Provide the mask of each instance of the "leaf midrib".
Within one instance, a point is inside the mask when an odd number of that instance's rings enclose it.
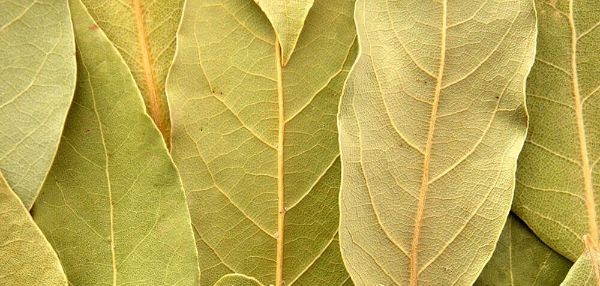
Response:
[[[284,191],[284,149],[284,130],[286,122],[285,118],[283,92],[282,69],[284,64],[282,60],[280,41],[276,37],[275,46],[277,77],[278,107],[278,132],[277,155],[277,189],[278,203],[277,226],[276,261],[276,279],[275,286],[281,286],[284,284],[283,275],[284,246],[285,216],[286,208],[285,210]]]
[[[146,90],[143,94],[148,104],[148,111],[166,141],[169,142],[168,127],[165,121],[164,103],[163,103],[159,93],[160,91],[157,80],[153,63],[150,45],[148,42],[149,35],[144,17],[145,13],[141,0],[132,0],[131,5],[134,14],[138,45],[141,55],[142,69]]]
[[[583,103],[581,97],[578,75],[577,52],[577,46],[578,38],[575,24],[573,6],[575,0],[569,0],[569,6],[568,21],[571,34],[571,54],[570,61],[572,77],[571,83],[575,112],[581,161],[581,168],[584,184],[584,191],[585,205],[587,213],[588,233],[591,243],[592,253],[600,249],[598,243],[599,236],[598,233],[597,218],[592,176],[592,171],[589,160],[589,153],[587,149],[587,139],[583,114]],[[592,255],[591,263],[594,269],[598,269],[599,263],[595,255]],[[596,277],[596,284],[600,286],[600,277]],[[598,276],[597,270],[593,272]]]
[[[570,0],[569,5],[569,9],[568,20],[571,33],[571,57],[570,62],[572,73],[572,79],[571,83],[578,135],[582,173],[584,181],[584,189],[585,205],[588,212],[588,226],[591,238],[593,239],[594,244],[597,244],[598,236],[598,231],[596,223],[596,215],[592,179],[592,175],[589,160],[589,155],[587,149],[587,145],[585,125],[583,115],[583,106],[581,100],[580,90],[578,76],[577,51],[577,33],[574,21],[573,10],[573,0]]]
[[[421,235],[422,222],[424,214],[426,195],[429,184],[429,165],[431,158],[433,143],[433,138],[439,105],[439,102],[442,89],[442,81],[445,67],[446,55],[447,10],[447,0],[442,0],[442,23],[441,32],[440,59],[436,79],[436,84],[434,94],[434,99],[432,105],[432,111],[430,116],[427,139],[425,147],[422,171],[421,184],[419,192],[417,210],[415,216],[415,223],[411,246],[409,270],[410,272],[410,286],[416,286],[418,283],[418,278],[419,274],[418,267],[418,251]]]

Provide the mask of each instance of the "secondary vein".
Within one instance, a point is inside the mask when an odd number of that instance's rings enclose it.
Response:
[[[414,286],[418,285],[418,251],[421,235],[422,222],[424,214],[426,195],[429,184],[429,166],[433,144],[433,138],[442,87],[442,81],[445,67],[446,47],[447,13],[447,0],[442,0],[442,18],[440,56],[440,60],[436,78],[436,84],[434,94],[434,100],[432,106],[432,111],[430,116],[427,139],[425,148],[422,171],[421,184],[418,196],[418,200],[417,209],[415,217],[414,229],[411,247],[409,270],[410,270],[410,285]]]
[[[276,37],[275,46],[277,73],[278,108],[278,132],[277,155],[277,168],[278,172],[277,185],[278,204],[277,225],[276,266],[276,286],[284,286],[283,276],[284,244],[285,217],[284,190],[284,149],[284,131],[285,125],[282,74],[282,66],[283,66],[280,43],[278,38]]]

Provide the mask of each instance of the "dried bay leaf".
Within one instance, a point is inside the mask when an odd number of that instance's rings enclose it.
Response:
[[[61,265],[55,252],[42,233],[32,219],[27,209],[16,195],[10,188],[0,173],[0,285],[33,285],[48,286],[67,285],[67,281]]]
[[[359,0],[355,12],[360,48],[359,56],[348,78],[338,117],[342,166],[340,241],[343,259],[353,281],[358,285],[469,285],[473,283],[491,256],[508,214],[513,190],[517,156],[525,139],[526,115],[524,104],[525,80],[534,59],[536,26],[533,3],[528,0],[480,1],[407,1]]]
[[[158,130],[146,113],[140,93],[127,66],[101,29],[95,28],[95,23],[79,0],[72,0],[70,4],[75,29],[78,63],[78,81],[73,104],[69,114],[57,156],[38,199],[32,211],[35,220],[56,250],[71,285],[196,285],[198,278],[196,248],[184,194],[177,172]]]
[[[513,215],[509,216],[492,257],[484,269],[474,285],[479,286],[511,285],[534,286],[546,286],[559,285],[564,279],[572,264],[569,260],[557,253],[547,246],[534,235],[520,219]]]
[[[138,0],[82,0],[90,13],[98,25],[112,42],[128,65],[141,92],[147,107],[148,112],[163,135],[168,145],[170,144],[170,123],[168,107],[165,92],[165,83],[168,70],[172,62],[175,50],[177,28],[180,23],[183,0],[162,0],[158,1]]]
[[[200,257],[201,285],[212,285],[224,276],[236,273],[255,278],[263,284],[308,285],[324,281],[332,285],[349,281],[338,253],[337,239],[340,167],[336,128],[336,114],[343,83],[356,55],[355,32],[352,16],[354,0],[317,0],[311,8],[293,54],[285,67],[279,41],[267,17],[255,2],[243,0],[187,1],[178,35],[177,53],[167,83],[167,90],[173,122],[173,157],[180,171],[187,194]]]
[[[0,167],[8,183],[27,208],[31,208],[49,170],[56,152],[66,116],[73,96],[76,68],[72,25],[66,0],[25,0],[21,1],[0,1],[0,123]]]
[[[598,91],[600,86],[598,49],[600,38],[600,29],[596,29],[600,21],[600,2],[575,0],[547,1],[537,0],[536,4],[539,31],[536,60],[527,83],[527,102],[530,119],[530,125],[526,142],[518,163],[517,180],[513,210],[546,244],[574,262],[582,255],[585,247],[584,239],[587,235],[598,250],[598,194],[596,190],[600,176],[596,169],[600,156],[599,148],[600,116]]]

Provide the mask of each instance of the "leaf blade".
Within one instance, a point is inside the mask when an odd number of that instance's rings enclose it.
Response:
[[[596,131],[598,127],[596,123],[595,92],[598,82],[593,70],[599,63],[592,51],[597,46],[598,36],[593,27],[600,19],[598,15],[588,12],[600,7],[594,2],[568,0],[555,3],[536,1],[539,31],[536,60],[527,87],[528,107],[531,117],[530,131],[520,159],[517,174],[518,183],[512,210],[523,219],[543,241],[558,252],[575,262],[583,253],[585,248],[584,237],[588,236],[596,249],[598,242],[598,226],[595,182],[598,176],[595,170],[597,159]],[[554,115],[560,112],[560,118]]]
[[[474,285],[559,285],[564,279],[572,264],[569,260],[554,251],[542,242],[528,229],[526,225],[515,216],[510,214],[492,257],[484,269]]]
[[[0,207],[1,211],[0,216],[0,274],[0,284],[7,285],[67,285],[67,280],[57,255],[29,214],[27,209],[16,195],[10,188],[0,173]]]
[[[159,131],[145,112],[143,101],[129,70],[117,51],[95,23],[80,0],[71,0],[71,5],[77,45],[79,70],[78,87],[55,162],[33,211],[34,218],[53,246],[58,249],[70,283],[75,285],[122,284],[170,284],[195,285],[198,279],[197,258],[185,198],[179,177]]]
[[[3,15],[0,19],[0,37],[1,44],[0,66],[4,67],[0,75],[0,120],[5,123],[0,125],[0,168],[9,184],[21,199],[27,208],[31,208],[55,155],[66,116],[72,99],[75,86],[76,63],[73,55],[75,51],[72,26],[67,1],[30,0],[32,1],[6,2],[0,4]]]
[[[472,240],[464,234],[486,230],[486,237],[492,245],[500,234],[510,204],[516,159],[522,145],[526,128],[523,91],[525,79],[533,60],[535,25],[533,6],[527,1],[505,2],[499,6],[483,1],[470,4],[422,2],[418,6],[380,1],[358,1],[355,14],[361,51],[347,81],[338,116],[339,137],[342,157],[342,176],[340,238],[343,258],[355,283],[359,285],[436,283],[447,284],[472,283],[491,255],[492,248],[481,247],[481,253],[466,246],[487,245],[481,240]],[[481,211],[497,219],[484,224],[480,215]],[[476,80],[486,74],[499,75],[494,81]],[[487,190],[470,185],[481,180],[480,186],[492,186]],[[505,18],[490,25],[486,18]],[[476,81],[482,85],[472,90],[469,81]],[[460,40],[478,43],[463,47]],[[500,51],[514,50],[514,54],[508,56]],[[435,215],[442,213],[454,219],[450,220]],[[478,32],[487,42],[476,40]],[[477,102],[489,97],[488,105]],[[509,45],[512,41],[521,43],[513,48]],[[459,53],[475,55],[465,59]],[[422,24],[415,19],[431,19]],[[506,65],[502,64],[514,60],[521,62]],[[462,260],[453,259],[452,253],[458,255]],[[410,162],[423,162],[414,167]]]
[[[264,284],[281,283],[275,278],[277,272],[285,282],[298,284],[312,279],[302,275],[324,265],[317,257],[330,246],[337,232],[337,195],[339,184],[339,163],[335,129],[335,110],[344,79],[355,56],[354,31],[351,15],[353,1],[316,1],[310,12],[293,56],[286,66],[282,67],[282,55],[277,56],[276,35],[260,7],[251,2],[235,0],[214,0],[205,3],[187,2],[178,36],[178,51],[167,85],[173,120],[173,157],[181,172],[195,228],[200,256],[211,262],[201,266],[202,278],[201,285],[211,285],[227,274],[236,273],[254,277]],[[347,274],[338,262],[329,274],[336,279]],[[276,257],[278,240],[282,246],[283,262]],[[278,207],[285,207],[285,220],[281,223]],[[278,230],[282,225],[284,232],[282,240]]]

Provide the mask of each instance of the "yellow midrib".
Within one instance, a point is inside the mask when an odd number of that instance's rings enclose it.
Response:
[[[589,240],[591,240],[591,251],[595,252],[599,250],[598,243],[598,232],[596,208],[594,196],[593,182],[592,175],[592,171],[589,160],[589,154],[587,148],[587,139],[583,114],[583,109],[578,78],[577,51],[577,44],[578,38],[574,18],[573,4],[574,0],[569,0],[569,9],[568,20],[571,33],[571,60],[572,86],[572,90],[579,143],[582,175],[584,182],[584,201],[587,212],[588,230]],[[591,259],[594,269],[598,269],[598,262],[596,256],[592,254]],[[600,286],[600,277],[596,277],[596,283]]]
[[[277,188],[278,204],[277,227],[276,263],[276,286],[284,286],[283,273],[284,251],[285,212],[284,191],[284,155],[283,151],[285,121],[284,114],[283,88],[282,75],[282,65],[283,67],[280,42],[278,38],[275,39],[275,48],[277,72],[278,109],[278,131],[277,154]]]
[[[424,155],[422,171],[421,184],[419,191],[417,209],[415,217],[413,236],[411,246],[409,269],[410,273],[410,285],[414,286],[418,285],[418,251],[421,235],[421,229],[425,206],[426,192],[427,194],[429,183],[429,164],[431,159],[431,155],[433,143],[433,138],[437,116],[440,96],[442,88],[442,81],[445,67],[446,47],[447,13],[447,0],[442,0],[442,7],[443,11],[442,18],[440,53],[440,61],[437,73],[433,104],[429,122],[428,132]]]
[[[165,106],[160,95],[160,88],[157,81],[150,48],[144,15],[144,8],[140,0],[132,0],[132,9],[134,13],[137,33],[137,38],[141,59],[143,78],[144,76],[145,91],[143,95],[147,104],[147,110],[163,136],[166,142],[169,143],[169,127],[166,118]]]

